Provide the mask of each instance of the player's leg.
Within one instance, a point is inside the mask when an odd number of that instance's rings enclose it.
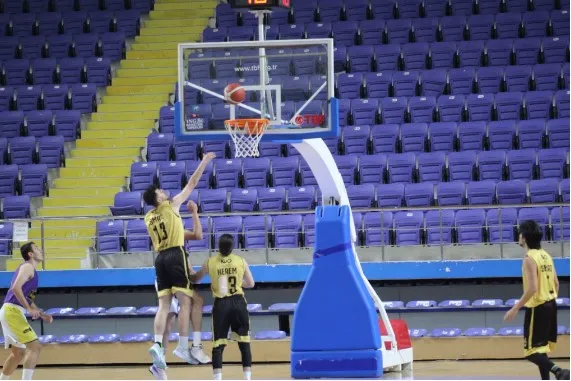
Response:
[[[166,369],[166,364],[164,348],[162,346],[166,324],[172,297],[171,291],[172,285],[172,281],[169,276],[168,267],[169,262],[168,259],[170,252],[162,252],[157,257],[155,261],[156,280],[158,300],[158,309],[154,321],[154,343],[149,350],[149,354],[153,357],[153,365],[160,369]]]
[[[204,303],[202,296],[195,290],[194,290],[193,294],[190,320],[191,318],[191,324],[193,331],[193,340],[191,350],[191,356],[199,362],[199,363],[204,364],[211,362],[211,359],[206,354],[203,350],[201,341],[202,329],[202,310]]]
[[[168,315],[167,320],[165,331],[163,335],[162,345],[165,352],[168,346],[169,336],[176,318],[176,312],[178,309],[178,304],[176,304],[176,298],[172,298],[170,311]],[[166,380],[167,378],[166,370],[159,368],[153,364],[149,369],[150,373],[158,380]],[[173,305],[177,307],[173,312]]]
[[[238,345],[241,353],[242,363],[244,375],[244,379],[249,380],[251,379],[251,371],[252,359],[250,341],[250,323],[249,314],[245,297],[236,295],[238,296],[232,297],[233,305],[233,312],[231,315],[231,327],[232,331],[237,337]]]
[[[25,344],[26,346],[26,351],[24,357],[23,363],[23,367],[22,380],[31,380],[37,363],[38,361],[41,349],[41,344],[37,338],[33,341]]]
[[[25,354],[25,348],[16,347],[12,345],[10,354],[4,363],[2,368],[2,372],[0,375],[0,380],[8,380],[23,359]]]
[[[213,306],[212,317],[213,342],[212,349],[212,358],[213,376],[215,380],[222,380],[223,351],[227,343],[228,332],[230,328],[228,301],[224,299],[215,299]]]

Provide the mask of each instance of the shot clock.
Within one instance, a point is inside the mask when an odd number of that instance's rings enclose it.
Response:
[[[274,8],[278,7],[285,8],[289,9],[290,7],[291,0],[230,0],[229,3],[232,8],[246,8],[252,10],[262,10]]]

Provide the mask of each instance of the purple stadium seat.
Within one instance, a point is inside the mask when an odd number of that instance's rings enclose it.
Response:
[[[492,336],[496,333],[494,328],[468,328],[470,329],[465,330],[463,334],[465,336],[471,337],[488,336]]]
[[[439,338],[446,337],[459,337],[462,333],[461,329],[457,328],[436,328],[431,331],[430,336],[433,337]]]
[[[198,251],[204,251],[209,249],[210,236],[210,232],[209,221],[208,217],[200,217],[200,221],[203,231],[203,240],[192,240],[186,241],[185,245],[187,252]],[[194,231],[195,229],[194,224],[192,218],[184,219],[184,226],[185,230],[189,230]]]
[[[561,63],[568,62],[569,54],[569,40],[565,37],[549,37],[543,39],[542,44],[542,49],[545,63]]]
[[[233,236],[237,247],[238,235],[243,231],[242,224],[242,217],[238,216],[229,216],[227,217],[216,217],[212,218],[212,229],[214,242],[213,249],[217,249],[219,239],[222,234],[230,234]]]
[[[131,165],[130,190],[133,191],[145,190],[147,186],[157,181],[157,164],[154,162],[145,163],[143,162],[136,162]]]
[[[235,188],[239,186],[238,182],[239,182],[240,173],[242,172],[242,160],[238,159],[227,160],[225,159],[216,159],[213,161],[214,165],[214,173],[213,171],[216,187],[217,188]]]
[[[427,69],[428,67],[427,61],[429,56],[429,44],[425,42],[419,42],[417,43],[412,43],[403,45],[401,49],[404,66],[404,70],[418,70]]]
[[[0,137],[0,165],[5,165],[7,161],[8,157],[8,139],[4,137]]]
[[[412,30],[416,42],[422,42],[431,43],[435,41],[437,37],[438,24],[438,19],[429,17],[430,18],[417,18],[412,20],[413,22]]]
[[[542,228],[543,232],[543,239],[547,241],[550,239],[549,232],[549,209],[546,207],[534,207],[532,208],[523,208],[519,210],[518,215],[518,219],[520,223],[526,220],[533,220],[537,222]]]
[[[106,310],[105,313],[107,315],[135,315],[137,310],[136,307],[129,306],[127,307],[113,307]]]
[[[31,164],[35,161],[36,151],[36,138],[32,136],[26,137],[16,137],[12,138],[10,142],[11,160],[12,164],[22,165]]]
[[[25,37],[20,37],[20,44],[22,57],[28,59],[33,60],[48,56],[48,46],[46,43],[46,36],[29,36]]]
[[[526,149],[524,150],[516,150],[508,151],[507,156],[507,164],[509,171],[509,179],[512,180],[520,179],[521,180],[529,180],[533,178],[534,167],[537,161],[536,156],[536,151],[533,149]]]
[[[267,186],[270,166],[270,160],[266,158],[258,158],[254,159],[250,158],[251,159],[244,159],[244,166],[243,170],[244,184],[247,187],[263,187]]]
[[[525,149],[529,148],[538,149],[542,148],[543,137],[545,128],[545,121],[541,119],[533,119],[518,122],[517,127],[518,132],[519,148],[521,149]]]
[[[173,134],[160,134],[152,133],[147,138],[147,160],[152,161],[168,161],[170,158],[174,140]]]
[[[356,21],[338,21],[333,23],[332,34],[333,34],[334,42],[337,47],[342,46],[351,46],[355,45],[355,41],[357,36],[358,24]]]
[[[409,42],[410,33],[412,24],[410,19],[387,19],[386,22],[386,34],[388,38],[389,43],[394,44],[405,44]]]
[[[414,300],[406,303],[406,307],[407,309],[426,308],[434,308],[438,306],[437,302],[434,300]]]
[[[57,307],[55,308],[51,308],[45,311],[47,314],[55,316],[69,316],[75,314],[75,309],[71,307]]]
[[[424,337],[428,335],[428,331],[425,329],[409,329],[409,333],[410,337],[415,338],[420,338]]]
[[[17,184],[19,184],[18,175],[18,166],[14,164],[15,165],[4,165],[0,166],[0,196],[2,197],[16,195]]]
[[[112,31],[116,26],[117,21],[114,17],[113,12],[105,11],[99,11],[95,12],[89,12],[87,22],[88,29],[90,33],[101,34]]]
[[[472,304],[473,307],[498,307],[503,306],[503,301],[500,299],[476,299]]]
[[[555,148],[551,149],[538,150],[538,154],[539,174],[542,179],[550,178],[554,178],[559,179],[565,176],[568,159],[567,160],[568,153],[564,149],[560,148]]]
[[[14,89],[11,87],[0,87],[0,112],[8,111],[13,107],[14,99]]]
[[[514,205],[526,203],[527,198],[526,195],[526,184],[521,180],[512,180],[508,181],[502,181],[497,184],[497,199],[499,204],[510,205]]]
[[[526,12],[523,14],[522,21],[524,27],[526,40],[530,38],[537,37],[543,37],[547,35],[549,21],[549,13],[546,11],[537,11],[535,12]]]
[[[485,45],[485,41],[481,40],[474,41],[459,41],[457,45],[458,47],[459,67],[476,67],[480,66],[483,61],[484,57]]]
[[[513,48],[515,56],[515,61],[517,65],[536,65],[539,61],[541,46],[541,40],[538,38],[525,38],[527,39],[515,40],[514,43]],[[510,89],[509,91],[514,91]],[[506,76],[508,75],[506,72]]]
[[[364,184],[360,185],[347,185],[347,191],[350,203],[352,208],[369,208],[374,206],[375,200],[375,186],[372,184]]]
[[[417,245],[421,244],[421,230],[423,226],[423,213],[418,211],[411,211],[407,212],[397,212],[394,216],[395,240],[395,244],[398,246]]]
[[[244,228],[244,249],[262,249],[268,247],[270,240],[270,236],[272,221],[271,216],[248,216],[244,218],[243,230]]]
[[[497,38],[503,39],[510,38],[519,38],[519,32],[522,25],[522,17],[520,13],[498,13],[495,18],[495,23]]]
[[[38,139],[39,164],[46,164],[50,168],[57,168],[61,167],[64,162],[64,140],[63,136],[46,136]]]
[[[11,18],[11,22],[13,31],[12,32],[14,36],[20,37],[33,36],[34,27],[36,22],[36,18],[35,14],[25,13],[18,12],[17,14],[12,14],[10,18]]]
[[[139,12],[132,10],[121,10],[115,12],[115,16],[117,20],[117,30],[124,33],[128,37],[133,37],[139,34],[140,26],[140,16]]]
[[[12,248],[13,228],[13,224],[9,222],[5,222],[0,224],[0,255],[12,255]]]
[[[470,306],[470,304],[469,300],[464,299],[460,299],[458,300],[445,300],[439,303],[438,302],[438,307],[451,308],[458,308],[456,309],[466,308]]]
[[[88,113],[95,112],[97,108],[96,93],[97,90],[95,84],[76,84],[71,86],[73,109],[82,111],[84,113]]]
[[[501,40],[488,40],[486,44],[486,50],[487,54],[488,66],[505,66],[510,65],[511,59],[511,55],[513,51],[513,39],[503,39]]]
[[[120,336],[117,334],[99,334],[95,335],[92,335],[88,337],[88,341],[90,344],[109,343],[115,343],[120,341]]]
[[[445,161],[446,157],[444,152],[431,152],[429,153],[419,153],[417,156],[418,178],[419,182],[424,183],[436,183],[443,181],[443,177],[445,165]]]
[[[388,179],[390,183],[413,183],[413,174],[416,163],[416,159],[414,153],[406,153],[404,154],[392,154],[388,155],[387,163],[388,173]]]
[[[411,207],[425,207],[432,206],[434,201],[434,185],[430,183],[420,183],[416,184],[405,184],[405,196],[406,206]]]
[[[568,118],[564,119],[551,120],[547,122],[546,131],[547,136],[549,141],[549,148],[565,148],[569,149],[569,139],[566,138],[570,134],[569,130],[570,122]]]
[[[428,125],[425,123],[413,123],[409,124],[404,124],[401,128],[401,148],[403,153],[410,152],[425,152],[428,146]]]
[[[505,82],[506,90],[510,92],[529,91],[532,78],[532,68],[533,67],[529,66],[522,65],[511,68],[505,72]]]
[[[495,199],[496,189],[496,185],[494,181],[490,180],[482,180],[484,181],[471,182],[467,183],[466,190],[466,199],[468,205],[490,205],[494,203]]]
[[[437,101],[440,117],[440,122],[460,122],[462,119],[462,115],[464,111],[465,103],[465,97],[462,95],[444,95],[439,97]]]
[[[110,207],[111,212],[113,216],[120,216],[139,215],[143,213],[143,206],[142,193],[139,191],[135,191],[131,192],[120,192],[115,195],[114,200],[114,206]]]
[[[288,189],[287,201],[289,210],[309,210],[314,209],[316,201],[315,188],[312,186],[306,186],[297,188],[293,187]]]
[[[76,315],[87,316],[95,316],[100,314],[104,314],[106,310],[104,307],[84,307],[77,309],[75,312]]]
[[[295,248],[299,247],[302,222],[302,216],[298,214],[299,215],[278,215],[273,218],[273,224],[274,246],[276,248]]]
[[[498,330],[497,335],[502,336],[522,336],[523,334],[523,329],[520,327],[503,327]]]
[[[101,41],[98,34],[79,34],[74,36],[74,40],[73,47],[77,55],[77,56],[86,58],[96,56],[100,54],[101,46]]]
[[[175,162],[158,162],[158,178],[160,186],[164,189],[170,191],[173,196],[177,194],[182,188],[185,180],[186,166],[185,162],[179,161]]]
[[[517,223],[517,210],[514,208],[502,208],[498,209],[492,209],[488,210],[486,217],[488,221],[488,231],[489,241],[492,243],[507,243],[517,241],[516,229]]]
[[[12,60],[16,58],[16,53],[19,48],[19,41],[17,37],[3,37],[0,41],[0,60],[6,61],[8,60]]]
[[[559,306],[569,306],[570,302],[569,298],[557,298],[556,300],[556,304]]]
[[[30,196],[26,195],[21,196],[7,196],[4,198],[3,211],[3,218],[7,219],[16,218],[30,218]]]
[[[402,72],[397,72],[393,73],[392,79],[394,96],[399,97],[412,97],[418,94],[419,83],[420,79],[420,73],[417,71],[406,71]]]
[[[359,184],[365,184],[369,183],[374,184],[380,184],[383,182],[383,178],[386,165],[386,157],[383,155],[364,155],[360,156],[359,163]]]
[[[230,212],[253,212],[257,205],[257,198],[258,194],[256,189],[233,189],[230,193]]]
[[[452,152],[448,154],[448,167],[449,181],[471,181],[475,179],[476,165],[476,158],[477,156],[475,151],[464,151],[462,152]]]
[[[36,85],[52,84],[54,81],[57,63],[55,58],[46,58],[44,59],[35,59],[32,63],[32,70],[33,84]]]
[[[534,204],[545,203],[554,203],[558,202],[559,192],[559,180],[555,178],[546,178],[548,179],[537,180],[533,180],[529,182],[529,187],[530,203]]]
[[[533,91],[525,94],[525,110],[527,113],[527,118],[532,119],[546,119],[550,118],[553,101],[553,91]]]
[[[562,36],[569,35],[570,31],[569,20],[569,10],[553,10],[550,14],[550,19],[553,29],[553,36]],[[545,34],[545,28],[544,31]]]
[[[399,70],[399,62],[401,54],[401,49],[399,44],[391,44],[387,45],[381,45],[375,46],[375,56],[377,60],[377,71],[382,71]]]
[[[453,67],[457,51],[457,46],[455,42],[435,42],[430,44],[430,49],[432,68],[435,69],[440,69],[444,70]]]
[[[455,222],[457,233],[458,243],[465,244],[471,244],[480,243],[484,241],[485,211],[480,209],[476,210],[460,210],[456,212]]]
[[[355,184],[357,178],[358,172],[358,157],[355,155],[342,155],[344,156],[335,155],[334,159],[337,166],[344,182],[347,185]]]
[[[228,30],[228,29],[224,27],[221,27],[217,28],[205,28],[203,32],[202,39],[203,42],[223,42],[227,40]]]
[[[454,211],[450,210],[433,211],[427,211],[425,218],[426,234],[426,243],[429,245],[433,245],[452,244],[452,230],[454,226]]]
[[[421,75],[422,95],[429,97],[438,97],[444,93],[447,80],[447,72],[442,69],[435,69],[433,70],[426,70],[422,71]]]
[[[450,69],[448,74],[449,76],[449,81],[450,93],[453,95],[467,95],[472,93],[475,85],[476,72],[474,68],[464,67],[465,68]]]
[[[56,85],[52,86],[43,86],[44,108],[54,111],[69,109],[71,106],[71,96],[67,85]],[[56,113],[56,120],[58,116],[58,113]]]
[[[144,220],[140,219],[133,220],[128,220],[126,227],[126,252],[142,252],[151,250],[151,243],[150,238],[148,234]]]
[[[361,46],[352,46],[348,48],[347,53],[347,59],[348,67],[350,72],[369,72],[373,67],[374,48],[370,45],[363,45]]]
[[[480,181],[487,180],[500,180],[504,179],[504,174],[506,170],[506,155],[505,151],[501,150],[497,150],[495,151],[482,151],[478,153],[478,178]]]
[[[297,303],[276,303],[274,304],[273,304],[268,307],[268,311],[283,312],[293,312],[295,308],[296,304]]]
[[[476,84],[479,93],[495,93],[501,91],[503,82],[504,74],[504,67],[484,67],[478,69],[476,77]]]
[[[204,189],[200,191],[200,204],[201,212],[206,213],[221,213],[225,211],[227,206],[227,202],[228,194],[226,189]]]
[[[430,152],[436,152],[438,151],[443,153],[453,151],[454,149],[455,142],[457,138],[457,124],[453,122],[443,122],[439,123],[431,123],[429,127],[430,139]]]
[[[88,340],[88,335],[79,334],[77,335],[66,335],[58,337],[57,342],[60,344],[77,344],[86,343]]]
[[[0,118],[0,136],[4,137],[9,139],[18,137],[22,134],[23,130],[24,120],[24,113],[21,111],[7,111],[1,113],[2,118]]]
[[[563,179],[560,184],[561,198],[563,202],[569,202],[570,200],[570,184],[569,180],[565,179]]]
[[[149,342],[153,339],[152,338],[151,334],[147,333],[138,333],[134,334],[126,334],[121,336],[120,341],[122,343],[144,343]]]
[[[216,6],[215,14],[217,26],[222,27],[228,27],[237,26],[238,18],[238,13],[227,4],[225,3],[221,3]]]
[[[409,99],[410,122],[415,123],[429,123],[433,121],[436,108],[436,98],[431,96],[427,97],[413,97]]]
[[[561,208],[553,208],[551,215],[552,233],[552,237],[554,241],[558,241],[562,240],[569,241],[570,237],[570,224],[569,213],[570,211],[568,206]]]
[[[86,72],[85,62],[83,58],[79,57],[74,58],[67,58],[59,60],[60,78],[61,83],[73,84],[85,82]]]
[[[362,82],[363,82],[363,73],[341,73],[337,78],[337,82],[336,86],[339,94],[339,98],[354,99],[360,98]]]
[[[125,34],[121,32],[114,32],[110,33],[104,33],[100,35],[100,41],[102,46],[103,56],[112,61],[118,61],[125,58],[126,56]]]
[[[395,153],[397,146],[397,140],[400,134],[400,129],[398,124],[386,124],[384,125],[376,125],[371,128],[371,137],[373,152],[378,154],[381,153]]]
[[[283,331],[274,331],[269,330],[265,331],[261,331],[257,333],[256,333],[254,338],[257,340],[278,340],[285,339],[286,335],[287,334]]]
[[[492,29],[494,25],[494,16],[490,14],[480,14],[478,15],[472,15],[467,18],[467,31],[470,40],[487,40],[492,38]]]
[[[303,234],[304,240],[303,238],[304,247],[314,247],[315,239],[315,214],[309,214],[303,216]]]
[[[557,63],[558,64],[542,64],[533,66],[533,73],[535,81],[536,90],[542,91],[545,90],[557,90],[557,81],[552,80],[561,76],[561,64]],[[569,88],[568,84],[566,87]]]
[[[516,125],[515,121],[493,121],[488,124],[488,136],[490,148],[492,150],[511,150],[515,145],[515,137]]]
[[[389,212],[369,212],[364,214],[363,221],[364,237],[364,244],[367,246],[381,246],[390,244],[390,233],[393,228],[393,213]]]
[[[291,186],[295,185],[296,179],[297,174],[299,169],[300,161],[298,157],[290,157],[284,158],[278,157],[271,160],[272,165],[271,174],[272,182],[272,186]]]
[[[380,72],[378,73],[366,73],[365,76],[364,88],[369,98],[379,98],[388,96],[389,86],[391,86],[392,80],[392,72]],[[360,47],[354,47],[357,48],[362,48]]]
[[[199,143],[190,141],[175,141],[174,145],[175,157],[178,160],[191,160],[193,161],[197,159],[197,155],[198,147]]]
[[[29,111],[34,111],[39,109],[40,96],[42,91],[39,86],[24,86],[16,88],[16,102],[18,110]]]
[[[404,189],[405,185],[400,183],[394,184],[381,184],[377,186],[377,203],[379,207],[386,208],[390,208],[392,207],[397,208],[405,205],[404,198]]]
[[[285,188],[280,186],[275,188],[262,188],[258,190],[258,195],[259,211],[280,211],[284,209],[285,197]]]
[[[87,79],[89,83],[93,83],[98,86],[106,86],[111,84],[111,62],[106,54],[106,58],[100,57],[95,57],[87,58],[85,62],[87,69]]]
[[[26,118],[25,127],[29,136],[34,136],[38,138],[43,137],[48,137],[50,134],[50,129],[52,122],[53,116],[51,111],[31,111],[26,114]],[[40,89],[37,90],[41,91]]]
[[[114,220],[109,221],[99,221],[96,226],[97,232],[96,244],[98,252],[102,254],[108,254],[117,253],[122,251],[122,243],[124,235],[124,222],[121,220]],[[78,315],[81,309],[76,311]],[[97,313],[104,312],[102,311]]]
[[[27,59],[20,59],[16,60],[12,59],[4,62],[3,69],[4,74],[5,78],[5,84],[9,86],[22,86],[26,85],[29,77],[30,65],[30,61]]]
[[[555,93],[554,100],[556,106],[557,114],[557,118],[569,118],[571,113],[570,112],[570,100],[569,102],[570,94],[570,90],[560,90]]]
[[[305,26],[302,24],[296,24],[288,25],[290,24],[279,25],[279,31],[280,39],[300,39],[304,37],[305,31]]]
[[[360,134],[368,133],[368,128],[364,128],[368,125],[377,123],[378,116],[379,112],[379,105],[377,99],[351,99],[351,111],[353,119],[353,125],[361,126]],[[346,128],[345,131],[349,131]]]

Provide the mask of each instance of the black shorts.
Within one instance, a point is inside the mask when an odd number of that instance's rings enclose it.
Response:
[[[550,351],[557,340],[557,306],[555,300],[551,300],[535,307],[526,309],[524,321],[524,347],[526,356],[536,353],[546,353]]]
[[[247,303],[243,295],[234,295],[223,298],[215,298],[212,313],[212,322],[214,347],[227,344],[228,333],[230,329],[236,337],[233,338],[239,342],[250,342],[249,334],[250,328],[249,313],[247,307]]]
[[[183,247],[174,247],[162,251],[158,254],[155,260],[155,269],[156,273],[157,289],[159,297],[170,293],[174,295],[178,291],[193,297],[192,284],[189,277],[190,274],[188,264],[188,255]]]

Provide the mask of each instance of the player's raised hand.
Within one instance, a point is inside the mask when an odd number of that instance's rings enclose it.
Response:
[[[212,152],[211,152],[204,154],[202,160],[207,163],[211,162],[215,157],[216,159],[216,154]]]
[[[189,200],[187,204],[188,212],[194,214],[198,212],[198,208],[196,203],[194,201],[190,200]]]

